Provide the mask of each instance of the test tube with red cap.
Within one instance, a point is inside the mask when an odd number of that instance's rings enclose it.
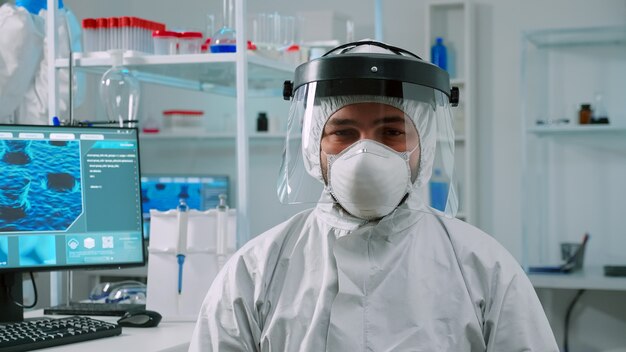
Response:
[[[84,32],[83,39],[83,46],[84,52],[91,52],[97,50],[96,46],[97,40],[97,23],[95,19],[91,18],[87,18],[82,21],[83,34]]]
[[[119,21],[120,29],[120,38],[121,42],[120,44],[122,49],[125,50],[130,50],[130,30],[131,28],[130,17],[120,17]]]
[[[107,37],[108,31],[108,19],[106,18],[98,18],[97,21],[97,36],[98,40],[97,49],[98,51],[102,51],[107,50],[108,36]]]
[[[112,17],[108,19],[108,38],[109,36],[108,45],[108,49],[118,49],[120,48],[119,43],[119,19],[115,17]]]

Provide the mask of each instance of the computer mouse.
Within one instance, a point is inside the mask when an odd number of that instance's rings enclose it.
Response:
[[[147,310],[133,310],[125,313],[117,322],[120,326],[127,327],[156,327],[162,319],[162,315],[155,311]]]

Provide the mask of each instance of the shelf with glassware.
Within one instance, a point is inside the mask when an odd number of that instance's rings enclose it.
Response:
[[[576,143],[578,145],[584,145],[593,148],[620,153],[626,153],[626,126],[602,125],[577,125],[569,124],[567,125],[543,126],[532,127],[527,129],[527,133],[543,138],[550,138],[556,141]]]
[[[522,146],[524,167],[522,219],[523,249],[523,265],[526,269],[563,264],[563,247],[572,243],[579,243],[583,233],[589,233],[590,238],[585,250],[583,270],[571,273],[549,274],[529,273],[535,287],[549,288],[626,290],[626,278],[606,277],[603,268],[608,265],[626,265],[626,234],[623,229],[621,211],[626,191],[623,176],[626,172],[626,109],[620,96],[626,88],[623,78],[626,72],[626,27],[538,30],[524,33],[522,55],[522,115],[525,127],[522,137]],[[608,119],[596,124],[581,118],[579,108],[583,105],[591,105],[593,117],[591,121],[601,121],[600,115]]]
[[[475,174],[476,156],[474,142],[475,129],[474,116],[474,84],[473,79],[475,55],[473,49],[474,24],[473,7],[468,1],[460,0],[454,1],[434,1],[426,4],[425,29],[425,46],[423,52],[431,54],[425,56],[433,61],[431,46],[437,42],[437,38],[442,38],[447,52],[446,68],[450,75],[451,86],[459,88],[460,94],[459,106],[452,108],[453,120],[455,135],[455,171],[457,179],[457,193],[459,197],[459,212],[456,217],[473,224],[477,224],[478,218],[478,204],[475,191],[477,187]]]
[[[143,82],[163,85],[192,90],[231,96],[235,96],[236,68],[235,64],[238,59],[236,53],[159,55],[138,54],[131,51],[126,51],[123,56],[123,65],[134,72],[137,78]],[[292,64],[269,58],[248,51],[247,56],[250,96],[280,96],[282,92],[282,83],[291,78],[296,67]],[[86,72],[97,74],[102,74],[112,66],[113,61],[108,53],[104,52],[84,54],[79,53],[73,54],[73,68]],[[57,68],[67,68],[69,64],[69,58],[58,58],[55,63]]]
[[[156,140],[154,141],[164,140],[195,139],[209,141],[234,141],[236,137],[236,133],[222,132],[192,131],[165,131],[157,133],[140,133],[140,139],[145,141],[148,140]],[[275,141],[280,142],[284,141],[286,137],[286,133],[271,133],[255,132],[249,134],[248,137],[251,141]]]
[[[263,58],[257,58],[246,51],[245,26],[245,0],[235,0],[235,28],[236,52],[227,54],[201,54],[169,56],[140,56],[127,53],[121,63],[136,72],[140,81],[206,92],[210,92],[234,97],[234,107],[236,118],[235,156],[237,189],[236,193],[238,242],[243,244],[250,238],[249,215],[249,143],[246,116],[246,102],[251,92],[258,92],[260,96],[269,95],[281,95],[272,87],[280,87],[284,77],[291,78],[290,68],[287,64],[269,62]],[[58,116],[59,94],[57,83],[57,72],[61,69],[70,67],[69,59],[57,59],[56,12],[58,0],[46,0],[48,11],[46,21],[46,36],[48,64],[48,107],[51,124],[54,116]],[[113,63],[112,59],[87,58],[76,55],[70,68],[101,73],[105,72]],[[59,275],[53,275],[51,279],[51,304],[55,305],[63,302],[63,278]],[[251,77],[258,77],[255,82]],[[59,116],[64,120],[67,116]]]

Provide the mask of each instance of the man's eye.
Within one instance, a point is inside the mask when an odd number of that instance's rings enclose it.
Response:
[[[352,136],[355,135],[356,132],[354,130],[344,129],[342,130],[337,130],[330,133],[333,135],[334,135],[342,137]]]
[[[390,136],[400,136],[404,134],[404,132],[400,130],[396,129],[386,129],[384,132],[385,135]]]

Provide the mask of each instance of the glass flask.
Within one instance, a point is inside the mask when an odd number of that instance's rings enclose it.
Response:
[[[233,26],[232,28],[234,7],[233,0],[223,0],[223,26],[212,36],[210,48],[212,53],[236,52],[236,34]]]
[[[108,119],[112,123],[118,122],[120,127],[133,127],[136,125],[140,94],[140,85],[138,80],[130,70],[122,65],[123,51],[119,50],[112,50],[110,53],[113,60],[113,66],[103,74],[99,90],[101,99],[104,105]]]

